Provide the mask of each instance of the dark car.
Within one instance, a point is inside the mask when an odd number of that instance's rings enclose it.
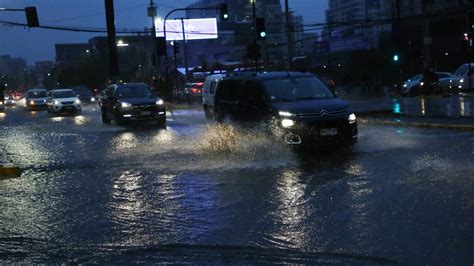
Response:
[[[146,84],[136,83],[127,83],[129,84],[118,85],[114,84],[106,88],[100,98],[100,102],[102,117],[102,121],[109,124],[111,120],[115,120],[116,124],[121,124],[127,121],[156,121],[162,127],[166,126],[166,111],[164,103]]]
[[[96,101],[95,97],[93,96],[91,92],[87,87],[82,87],[75,87],[71,89],[73,89],[76,94],[77,92],[78,97],[81,101],[83,103],[92,103]]]
[[[357,123],[355,115],[351,110],[348,103],[340,99],[318,78],[312,74],[295,72],[264,72],[256,73],[231,74],[225,77],[219,82],[216,92],[214,109],[217,121],[222,121],[228,118],[234,121],[246,123],[266,122],[272,126],[272,132],[278,133],[288,144],[310,144],[315,142],[319,144],[334,143],[343,143],[349,145],[353,144],[357,139],[358,135]]]

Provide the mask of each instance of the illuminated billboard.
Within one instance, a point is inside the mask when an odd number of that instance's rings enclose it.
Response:
[[[184,24],[185,34],[186,40],[218,39],[217,23],[216,18],[205,18],[201,19],[183,19]],[[176,19],[172,20],[166,20],[166,41],[178,41],[183,40],[182,23],[181,19]],[[156,24],[156,33],[157,37],[163,37],[163,20],[157,20],[155,26]]]

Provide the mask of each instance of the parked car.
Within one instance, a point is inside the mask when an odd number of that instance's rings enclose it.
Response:
[[[120,85],[114,84],[107,87],[100,98],[102,121],[107,124],[112,120],[115,120],[116,124],[122,124],[127,121],[156,121],[160,126],[165,127],[166,125],[166,109],[163,100],[158,97],[146,84],[138,83],[125,83],[127,84]]]
[[[48,92],[47,108],[48,112],[54,114],[62,112],[69,112],[76,113],[82,111],[82,105],[80,100],[75,92],[71,89],[60,89],[56,90],[52,90]]]
[[[211,75],[206,78],[202,89],[202,94],[203,108],[207,119],[208,118],[212,118],[214,114],[214,99],[216,88],[220,80],[224,77],[225,77],[225,74],[213,74],[215,75]]]
[[[355,114],[351,111],[349,104],[335,95],[318,77],[310,73],[288,72],[262,72],[258,73],[233,74],[224,76],[218,83],[214,100],[215,117],[217,121],[224,121],[228,119],[241,123],[264,123],[270,126],[271,132],[284,139],[287,144],[304,145],[336,143],[340,144],[351,145],[357,140],[358,136],[357,122]]]
[[[454,73],[451,77],[439,80],[439,84],[443,91],[451,93],[460,91],[461,92],[466,91],[473,90],[474,86],[474,63],[471,63],[471,70],[469,67],[469,62],[460,66]],[[469,88],[469,75],[471,79],[471,84]]]
[[[196,101],[201,99],[202,95],[202,89],[205,83],[201,82],[197,82],[195,83],[186,83],[182,89],[177,89],[175,93],[175,96],[179,99],[187,101]]]
[[[96,100],[94,96],[92,94],[90,90],[86,87],[80,86],[81,87],[76,87],[72,88],[79,98],[83,104],[86,103],[92,103],[96,102]]]
[[[419,74],[407,80],[403,83],[402,91],[402,95],[405,96],[416,96],[422,93],[423,89],[424,85],[425,87],[424,80],[424,76],[423,74]],[[438,86],[439,80],[446,78],[450,78],[452,76],[451,73],[447,72],[435,72],[434,74],[438,80],[433,82],[432,87],[433,85],[436,89]]]
[[[25,100],[26,108],[29,110],[35,110],[45,108],[47,107],[47,89],[36,88],[35,89],[31,89],[26,92],[25,96]]]

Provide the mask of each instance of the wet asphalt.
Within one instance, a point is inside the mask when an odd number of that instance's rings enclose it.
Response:
[[[28,112],[19,106],[0,116],[0,154],[24,171],[20,178],[0,179],[0,262],[49,263],[75,262],[80,263],[193,263],[305,263],[394,264],[471,265],[474,261],[474,133],[464,131],[359,125],[359,142],[350,151],[334,150],[301,154],[258,131],[207,122],[199,108],[168,113],[168,125],[166,129],[157,128],[154,124],[122,127],[102,124],[97,108],[89,105],[80,115],[50,116],[44,111]]]

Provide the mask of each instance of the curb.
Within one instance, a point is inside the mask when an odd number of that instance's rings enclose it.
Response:
[[[402,122],[382,120],[376,120],[360,119],[360,122],[364,124],[382,125],[389,126],[410,127],[423,128],[446,129],[452,129],[461,130],[474,131],[474,125],[452,124],[443,124],[433,123],[411,122]]]

